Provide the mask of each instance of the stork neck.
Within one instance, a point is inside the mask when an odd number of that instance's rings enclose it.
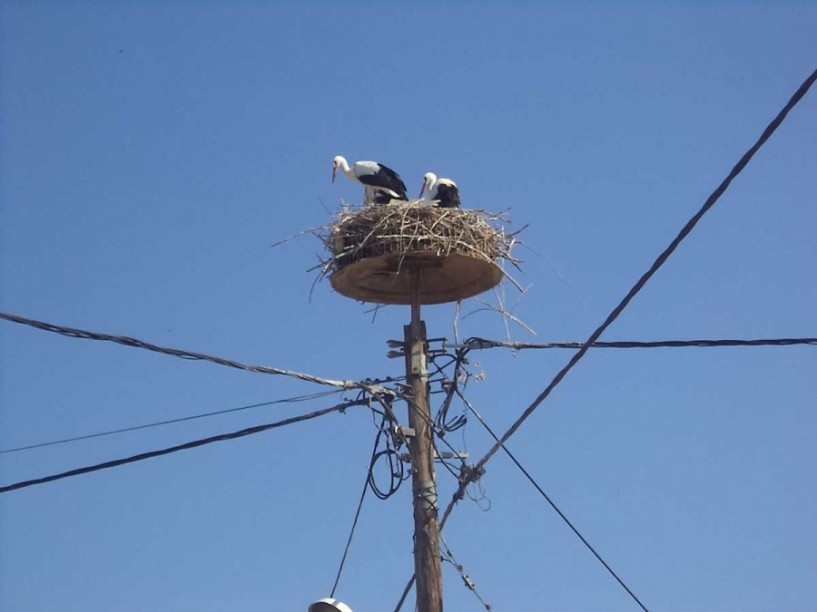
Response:
[[[437,181],[437,176],[433,173],[430,172],[425,175],[424,180],[424,190],[428,195],[431,199],[432,191]]]
[[[338,161],[339,161],[339,165],[342,171],[348,176],[353,176],[353,174],[347,161],[345,158],[341,157]]]

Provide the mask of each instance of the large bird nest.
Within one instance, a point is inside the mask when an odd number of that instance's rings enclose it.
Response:
[[[504,220],[501,215],[480,210],[432,207],[411,201],[406,203],[370,206],[355,210],[346,208],[339,213],[336,222],[325,226],[321,237],[331,257],[323,261],[323,275],[329,275],[363,259],[381,256],[409,257],[418,256],[447,257],[451,255],[460,255],[499,265],[502,260],[517,264],[510,254],[515,241],[514,235],[505,234],[504,229],[495,227],[495,223]]]
[[[307,228],[271,245],[277,246],[305,234],[310,234],[320,239],[329,255],[319,255],[319,264],[307,271],[320,270],[315,283],[328,276],[336,292],[359,301],[386,304],[437,304],[463,300],[494,288],[505,278],[520,291],[525,291],[508,272],[508,263],[521,272],[520,263],[510,252],[519,241],[515,238],[526,226],[511,233],[505,231],[504,225],[509,223],[504,214],[472,209],[442,209],[431,206],[428,201],[414,200],[406,202],[358,207],[342,206],[334,221],[318,227]],[[500,297],[500,312],[512,320],[518,320],[504,311]]]

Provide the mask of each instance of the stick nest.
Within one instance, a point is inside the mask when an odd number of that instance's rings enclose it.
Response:
[[[336,221],[324,227],[320,237],[331,256],[323,262],[322,276],[329,275],[362,259],[380,256],[428,256],[445,257],[455,254],[483,260],[498,266],[503,259],[517,265],[510,253],[515,240],[512,234],[506,234],[503,228],[497,228],[494,224],[504,220],[501,215],[480,210],[441,208],[419,205],[417,201],[405,203],[369,206],[356,210],[345,208],[339,213]]]

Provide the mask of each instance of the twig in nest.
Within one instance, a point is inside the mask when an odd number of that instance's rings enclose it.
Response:
[[[276,247],[292,240],[306,234],[313,234],[313,235],[317,232],[322,231],[324,226],[319,226],[305,229],[275,242],[270,245],[271,248]]]
[[[461,317],[462,320],[478,312],[489,311],[498,313],[503,316],[506,332],[506,336],[510,339],[510,333],[506,323],[508,319],[516,323],[532,335],[537,335],[533,329],[509,311],[505,309],[502,299],[495,289],[495,293],[499,306],[494,306],[479,298],[475,298],[476,301],[483,305],[483,308],[478,308]]]

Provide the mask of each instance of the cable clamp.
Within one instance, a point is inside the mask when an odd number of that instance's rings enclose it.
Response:
[[[477,467],[463,465],[461,468],[458,480],[461,486],[462,492],[459,492],[458,499],[462,499],[464,495],[464,489],[470,484],[477,481],[485,474],[485,470],[483,466]]]

